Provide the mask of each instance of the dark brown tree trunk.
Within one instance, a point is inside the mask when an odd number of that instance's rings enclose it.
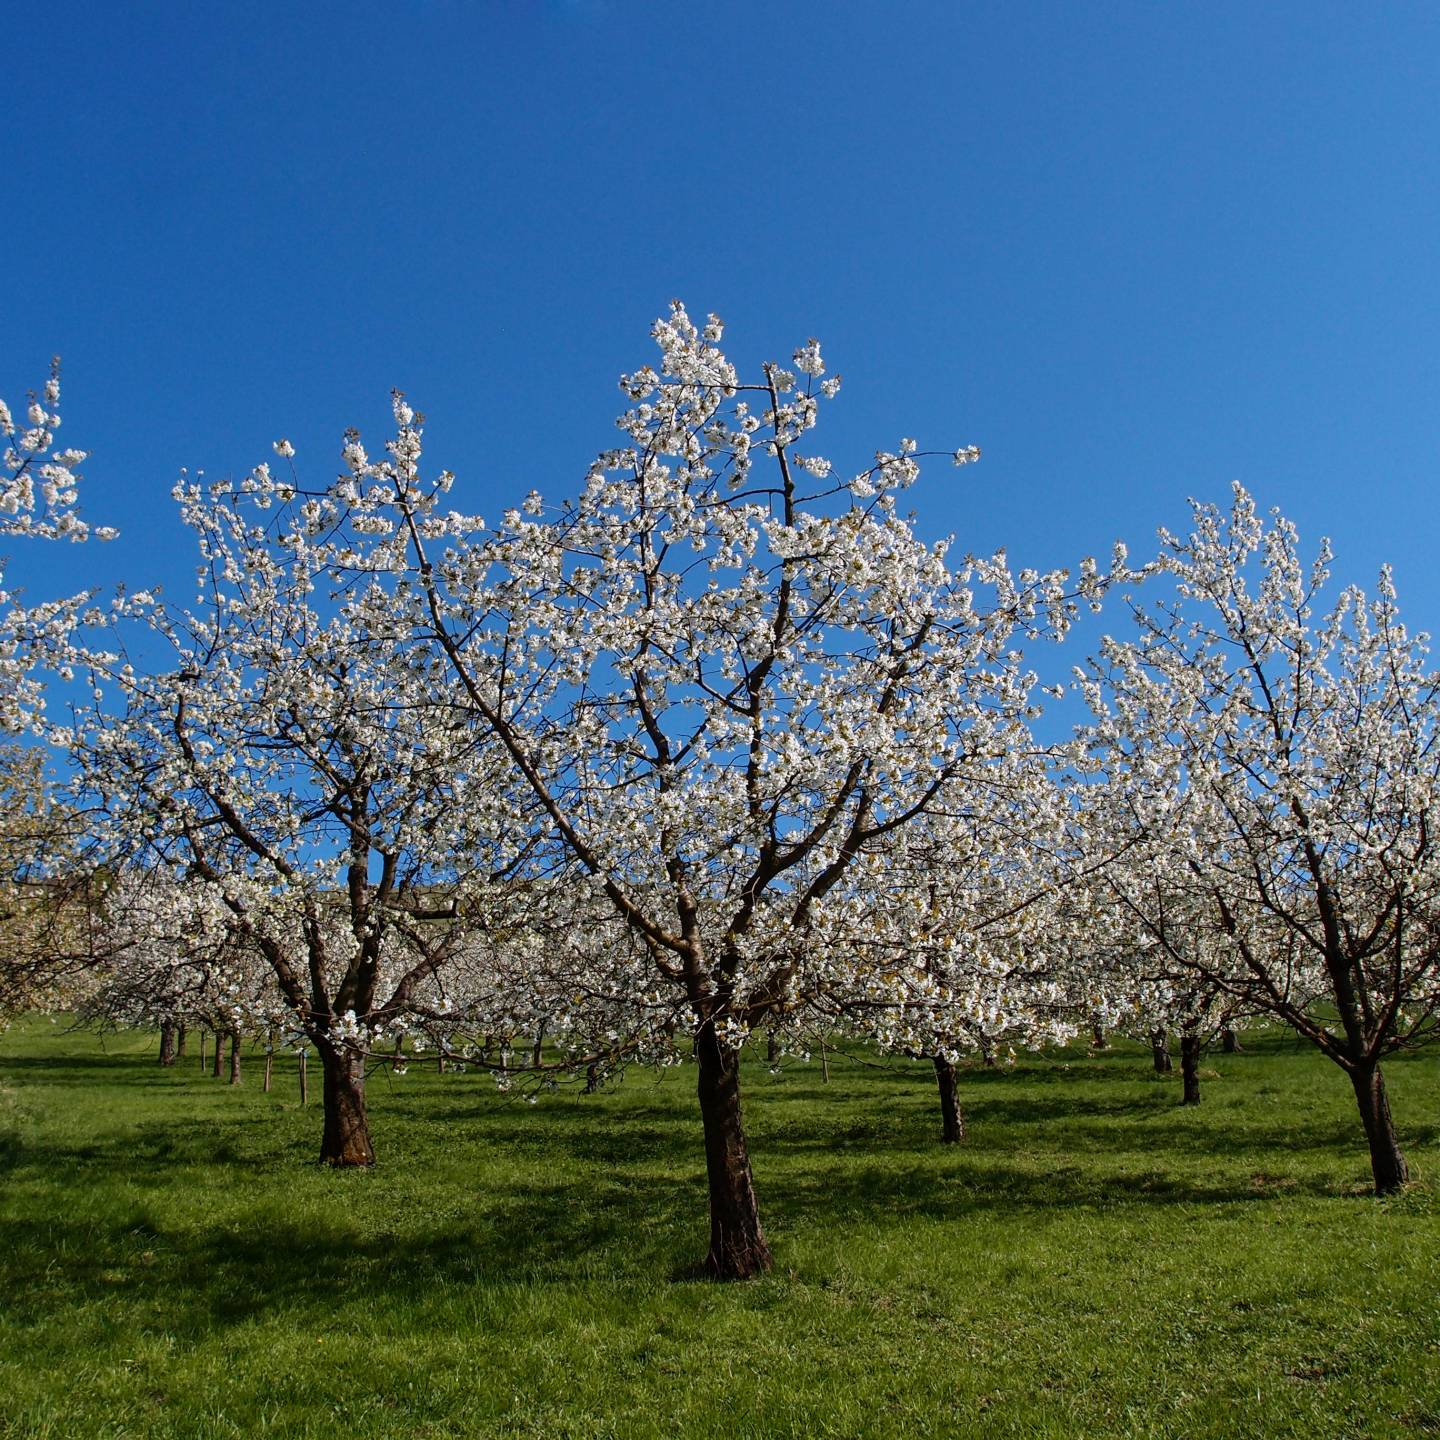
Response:
[[[710,1206],[710,1248],[704,1266],[713,1278],[726,1280],[746,1278],[770,1270],[773,1260],[761,1226],[743,1128],[738,1053],[722,1046],[711,1022],[707,1020],[695,1035],[694,1050],[698,1073],[698,1092],[704,1131]]]
[[[584,1090],[584,1094],[595,1094],[599,1088],[598,1065],[593,1062],[587,1066]]]
[[[1181,1036],[1181,1052],[1183,1085],[1182,1104],[1189,1105],[1198,1105],[1200,1101],[1200,1088],[1199,1063],[1201,1052],[1201,1041],[1199,1035],[1186,1032]]]
[[[983,1063],[988,1068],[997,1068],[998,1063],[993,1044],[988,1036],[982,1035],[980,1039],[980,1049]]]
[[[183,1059],[187,1051],[187,1026],[181,1022],[176,1023],[176,1059]]]
[[[217,1031],[213,1032],[214,1046],[211,1074],[213,1078],[218,1078],[222,1075],[224,1033]]]
[[[546,1024],[542,1021],[539,1026],[535,1039],[532,1051],[532,1069],[539,1070],[542,1064],[543,1052],[543,1043],[546,1031]]]
[[[205,1053],[206,1045],[206,1032],[202,1027],[199,1032],[200,1041],[199,1046],[199,1059],[200,1071],[202,1075],[205,1073],[206,1063]]]
[[[778,1038],[775,1030],[772,1028],[767,1031],[766,1064],[773,1066],[778,1061],[779,1055]]]
[[[1151,1033],[1152,1056],[1154,1071],[1158,1074],[1168,1074],[1173,1070],[1168,1034],[1162,1030],[1157,1030]]]
[[[1229,1054],[1242,1053],[1242,1048],[1238,1035],[1235,1030],[1227,1027],[1222,1032],[1222,1047],[1223,1053]]]
[[[1379,1065],[1349,1072],[1369,1145],[1375,1190],[1378,1196],[1398,1191],[1409,1180],[1408,1165],[1400,1149],[1391,1116],[1382,1074]]]
[[[338,1167],[356,1167],[373,1165],[375,1158],[369,1135],[365,1098],[363,1058],[347,1050],[317,1045],[323,1068],[324,1126],[320,1158],[323,1163]]]
[[[966,1138],[963,1114],[959,1100],[956,1068],[952,1062],[937,1056],[932,1059],[937,1078],[942,1122],[942,1143],[961,1143]]]
[[[298,1068],[299,1102],[302,1108],[308,1104],[307,1065],[307,1050],[302,1047],[298,1053]]]
[[[229,1085],[238,1085],[242,1083],[241,1074],[241,1060],[240,1049],[241,1039],[239,1030],[231,1030],[230,1035]]]
[[[1091,1028],[1092,1038],[1092,1047],[1097,1050],[1104,1050],[1109,1048],[1108,1040],[1103,1026],[1098,1023],[1093,1023]]]
[[[163,1021],[161,1028],[160,1048],[158,1063],[164,1067],[174,1066],[177,1058],[176,1045],[176,1027],[173,1021]]]

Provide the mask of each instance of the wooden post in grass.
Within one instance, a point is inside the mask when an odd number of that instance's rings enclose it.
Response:
[[[307,1104],[307,1051],[302,1047],[298,1053],[298,1066],[300,1101],[302,1107]]]
[[[825,1039],[821,1037],[821,1044],[822,1077],[824,1083],[829,1083],[830,1075],[828,1061],[827,1047]]]
[[[271,1089],[272,1074],[274,1053],[274,1034],[273,1029],[267,1032],[267,1044],[265,1060],[263,1083],[263,1093],[269,1093]]]

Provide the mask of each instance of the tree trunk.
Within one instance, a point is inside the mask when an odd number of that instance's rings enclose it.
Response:
[[[175,1055],[177,1060],[185,1057],[187,1049],[187,1026],[182,1022],[176,1022],[176,1048]]]
[[[773,1260],[762,1230],[743,1129],[739,1079],[739,1054],[722,1047],[711,1021],[706,1021],[695,1035],[694,1050],[698,1072],[698,1092],[704,1131],[710,1207],[710,1248],[705,1264],[706,1271],[716,1279],[743,1279],[771,1269]]]
[[[230,1035],[229,1083],[231,1086],[241,1084],[241,1062],[240,1049],[241,1039],[239,1030],[231,1030]]]
[[[162,1021],[159,1057],[158,1063],[164,1067],[174,1066],[177,1058],[176,1045],[176,1027],[173,1021]]]
[[[219,1078],[222,1073],[223,1061],[224,1033],[217,1030],[213,1032],[214,1048],[211,1070],[211,1078]]]
[[[375,1158],[369,1135],[365,1098],[363,1058],[347,1050],[317,1045],[323,1068],[324,1125],[320,1161],[338,1167],[372,1166]]]
[[[265,1060],[263,1084],[263,1091],[268,1094],[271,1089],[274,1054],[274,1033],[272,1029],[267,1034],[267,1044]]]
[[[1105,1050],[1109,1048],[1109,1043],[1103,1026],[1097,1022],[1092,1024],[1091,1030],[1092,1038],[1092,1047],[1096,1050]]]
[[[584,1094],[595,1094],[599,1088],[598,1065],[593,1062],[587,1066],[584,1090]]]
[[[1168,1034],[1162,1030],[1157,1030],[1151,1033],[1152,1056],[1154,1071],[1158,1074],[1168,1074],[1173,1070]]]
[[[298,1067],[299,1101],[301,1107],[305,1107],[308,1102],[307,1067],[307,1051],[302,1047],[298,1053]]]
[[[539,1026],[535,1039],[532,1051],[532,1069],[539,1070],[542,1064],[543,1050],[543,1043],[546,1031],[546,1025],[543,1020]]]
[[[766,1059],[768,1064],[773,1066],[777,1063],[779,1056],[778,1038],[774,1028],[770,1028],[767,1033]]]
[[[1200,1101],[1199,1063],[1201,1052],[1201,1042],[1199,1034],[1182,1033],[1181,1042],[1182,1073],[1183,1085],[1182,1105],[1198,1105]]]
[[[1391,1116],[1382,1074],[1379,1065],[1349,1072],[1369,1145],[1375,1190],[1378,1196],[1398,1191],[1409,1180],[1408,1165],[1400,1149]]]
[[[966,1137],[963,1114],[959,1100],[956,1070],[952,1062],[936,1056],[933,1061],[938,1084],[942,1125],[942,1143],[961,1143]]]
[[[203,1076],[205,1072],[206,1063],[205,1058],[205,1046],[206,1032],[202,1027],[199,1032],[200,1041],[199,1046],[199,1059],[200,1071]]]
[[[1230,1054],[1241,1053],[1242,1049],[1237,1032],[1227,1027],[1222,1032],[1222,1047],[1223,1053]]]

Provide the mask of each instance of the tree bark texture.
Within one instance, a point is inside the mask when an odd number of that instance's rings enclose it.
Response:
[[[933,1061],[938,1086],[942,1127],[942,1143],[962,1143],[966,1137],[963,1113],[959,1100],[956,1068],[952,1062],[936,1056]]]
[[[1182,1105],[1198,1105],[1200,1101],[1200,1088],[1199,1065],[1201,1050],[1201,1041],[1198,1034],[1183,1033],[1181,1039],[1182,1078],[1183,1082]]]
[[[176,1027],[173,1021],[164,1021],[161,1027],[160,1049],[158,1063],[165,1067],[173,1066],[177,1060],[176,1041]]]
[[[327,1045],[317,1047],[322,1061],[324,1124],[320,1160],[324,1163],[337,1167],[357,1167],[373,1165],[375,1157],[369,1134],[365,1097],[363,1057]]]
[[[222,1075],[224,1039],[224,1032],[213,1031],[214,1051],[212,1061],[211,1074],[213,1078],[218,1078]]]
[[[1151,1034],[1152,1055],[1154,1071],[1158,1074],[1168,1074],[1173,1070],[1168,1034],[1160,1029]]]
[[[1227,1027],[1222,1032],[1222,1047],[1223,1053],[1230,1054],[1241,1053],[1242,1049],[1237,1032]]]
[[[710,1247],[704,1267],[712,1277],[725,1280],[746,1278],[769,1270],[774,1262],[762,1230],[743,1127],[739,1079],[739,1054],[722,1046],[711,1021],[703,1023],[693,1043],[698,1073],[698,1091],[704,1132],[710,1207]]]
[[[184,1023],[176,1022],[176,1059],[183,1059],[187,1052],[187,1028]]]
[[[1098,1023],[1094,1023],[1091,1028],[1092,1040],[1092,1047],[1096,1050],[1104,1050],[1109,1048],[1109,1043],[1103,1026]]]
[[[229,1085],[238,1085],[242,1083],[241,1068],[241,1038],[238,1030],[230,1031],[229,1081]]]
[[[1408,1165],[1400,1148],[1391,1116],[1382,1074],[1378,1065],[1348,1071],[1355,1092],[1370,1151],[1375,1191],[1378,1196],[1398,1191],[1409,1179]]]

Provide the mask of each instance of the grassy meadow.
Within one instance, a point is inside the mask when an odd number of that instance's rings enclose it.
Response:
[[[828,1085],[818,1063],[747,1067],[747,1115],[757,1185],[778,1268],[763,1280],[725,1287],[692,1278],[707,1241],[705,1194],[693,1071],[635,1072],[599,1096],[566,1088],[531,1107],[478,1074],[371,1075],[375,1170],[337,1175],[318,1169],[318,1073],[302,1110],[290,1059],[263,1095],[258,1055],[239,1090],[201,1074],[195,1050],[173,1070],[159,1069],[152,1035],[99,1037],[32,1020],[0,1038],[0,1437],[94,1437],[618,1437],[1240,1436],[1415,1437],[1440,1432],[1440,1053],[1404,1058],[1387,1066],[1393,1108],[1417,1182],[1402,1196],[1376,1201],[1349,1085],[1335,1069],[1284,1035],[1247,1036],[1245,1054],[1207,1055],[1203,1105],[1181,1109],[1178,1077],[1156,1078],[1141,1047],[1047,1055],[1007,1071],[963,1070],[969,1143],[942,1148],[929,1066],[834,1057]]]

